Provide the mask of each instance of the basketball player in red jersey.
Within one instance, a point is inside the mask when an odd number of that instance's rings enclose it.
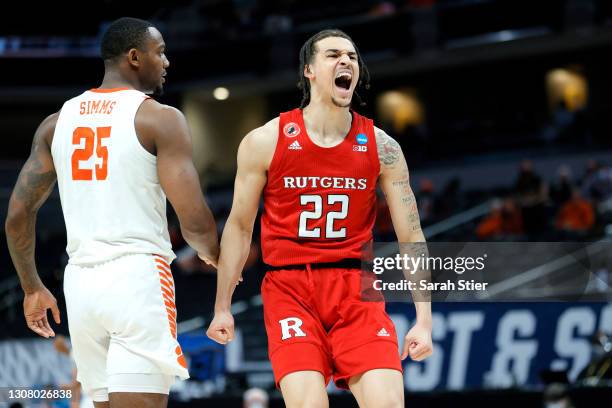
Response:
[[[355,88],[368,82],[368,73],[352,40],[340,30],[325,30],[313,36],[302,47],[300,55],[304,108],[284,113],[246,136],[239,147],[233,206],[222,237],[215,315],[206,334],[223,345],[234,338],[234,323],[230,310],[231,298],[246,259],[261,193],[264,197],[261,234],[264,261],[270,266],[262,285],[265,321],[271,360],[276,382],[288,407],[327,407],[328,403],[325,387],[331,376],[340,388],[350,388],[361,407],[403,407],[403,380],[395,330],[384,309],[384,302],[366,302],[361,299],[360,260],[362,246],[371,241],[375,215],[376,184],[379,180],[388,202],[399,242],[424,242],[414,196],[409,184],[409,173],[400,146],[383,131],[374,127],[372,121],[351,110]],[[417,323],[405,336],[402,356],[419,361],[432,354],[430,302],[417,302]]]
[[[46,315],[49,308],[56,323],[61,321],[55,298],[43,284],[36,270],[34,254],[36,214],[57,181],[67,230],[69,263],[63,276],[69,327],[79,381],[98,407],[166,407],[170,387],[177,378],[188,378],[187,365],[177,340],[173,281],[169,266],[174,257],[169,238],[166,216],[166,195],[176,211],[184,238],[203,259],[214,265],[218,256],[218,241],[214,219],[205,202],[192,157],[191,138],[184,116],[176,109],[161,104],[145,95],[162,90],[169,63],[165,55],[165,44],[159,31],[146,21],[124,17],[112,23],[103,36],[101,46],[105,74],[101,85],[65,102],[61,110],[45,119],[35,133],[31,153],[20,173],[10,200],[6,222],[6,235],[11,256],[25,293],[24,314],[29,328],[44,338],[55,336]]]

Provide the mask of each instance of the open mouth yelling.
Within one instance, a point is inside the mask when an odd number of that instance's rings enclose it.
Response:
[[[352,82],[352,74],[347,71],[342,71],[337,73],[334,82],[336,90],[340,95],[345,97],[350,95],[350,90]]]

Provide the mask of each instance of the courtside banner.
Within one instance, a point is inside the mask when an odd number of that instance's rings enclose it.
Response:
[[[572,243],[564,242],[484,242],[376,243],[365,247],[362,253],[362,299],[366,301],[412,302],[417,301],[452,302],[481,302],[598,301],[603,302],[612,300],[612,273],[612,242],[603,241]]]
[[[567,302],[529,303],[506,302],[502,303],[438,303],[432,304],[432,337],[434,348],[434,354],[422,362],[404,361],[404,380],[406,389],[424,391],[450,389],[492,389],[529,386],[540,387],[555,378],[557,382],[565,378],[575,384],[604,386],[611,383],[612,369],[610,363],[610,343],[603,341],[604,333],[612,333],[612,303],[571,303]],[[399,337],[400,349],[403,343],[402,333],[406,333],[415,322],[415,306],[405,303],[387,303],[387,310],[396,327]]]
[[[73,365],[69,357],[55,350],[52,339],[34,338],[30,339],[10,340],[0,342],[0,388],[11,387],[41,387],[57,386],[70,383]]]

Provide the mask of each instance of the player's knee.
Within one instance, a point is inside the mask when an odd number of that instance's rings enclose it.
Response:
[[[328,408],[329,406],[328,400],[326,395],[318,395],[318,393],[305,393],[301,398],[297,398],[293,400],[285,398],[285,403],[287,408]]]
[[[389,392],[382,395],[378,395],[375,399],[371,400],[367,407],[368,408],[404,408],[404,400],[403,395],[397,393]]]
[[[329,406],[327,399],[323,400],[324,399],[316,399],[312,398],[304,401],[298,404],[292,405],[286,404],[287,408],[328,408]]]

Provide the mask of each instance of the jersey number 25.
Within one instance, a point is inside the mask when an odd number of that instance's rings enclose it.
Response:
[[[95,131],[91,128],[87,127],[78,127],[73,131],[72,144],[77,147],[73,152],[71,159],[72,169],[72,180],[93,180],[93,169],[83,167],[81,162],[90,160],[94,152],[94,143],[95,149],[96,158],[101,159],[101,164],[97,162],[94,166],[95,170],[95,180],[106,180],[108,173],[108,148],[102,144],[103,139],[110,137],[111,127],[97,127]],[[84,139],[84,146],[80,143]]]

